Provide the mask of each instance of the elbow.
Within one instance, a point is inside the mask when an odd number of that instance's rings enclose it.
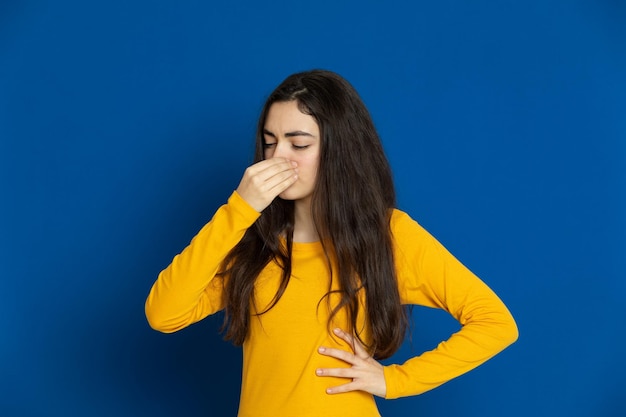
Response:
[[[164,322],[158,320],[151,316],[146,315],[147,319],[147,320],[150,327],[154,330],[163,333],[171,333],[174,331],[170,329],[163,323]]]
[[[519,330],[514,320],[510,326],[508,337],[508,343],[509,345],[514,343],[518,340],[519,336]]]
[[[506,347],[514,343],[518,340],[519,336],[519,330],[516,322],[512,315],[509,312],[508,318],[505,322],[501,333],[503,341],[506,343]]]
[[[145,312],[146,318],[148,323],[151,328],[162,333],[172,333],[178,330],[178,327],[172,326],[171,321],[166,318],[160,313],[159,309],[154,308],[149,302],[146,302],[145,308]]]

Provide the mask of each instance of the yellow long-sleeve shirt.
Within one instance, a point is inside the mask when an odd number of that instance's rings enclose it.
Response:
[[[243,347],[243,370],[239,417],[379,416],[373,397],[363,392],[328,395],[324,389],[347,382],[337,378],[315,376],[316,368],[346,367],[350,366],[337,359],[319,354],[317,349],[321,346],[337,347],[349,351],[348,345],[327,333],[328,310],[325,302],[318,303],[327,292],[330,275],[320,242],[308,243],[294,243],[292,255],[292,274],[288,287],[279,302],[265,314],[251,318],[249,332]],[[517,339],[517,327],[506,306],[485,284],[458,261],[435,239],[404,212],[395,209],[391,219],[398,284],[402,303],[441,308],[447,311],[460,322],[462,328],[432,351],[410,359],[403,364],[386,366],[384,372],[388,398],[420,394],[470,370],[492,357]],[[260,215],[235,192],[194,238],[191,243],[159,276],[146,301],[146,314],[151,327],[163,332],[175,332],[222,309],[222,278],[215,276],[222,260]],[[255,284],[256,303],[261,309],[270,303],[278,287],[281,271],[277,265],[270,263],[259,276]],[[346,317],[340,314],[334,319],[333,327],[348,328]],[[359,327],[364,323],[359,317]]]

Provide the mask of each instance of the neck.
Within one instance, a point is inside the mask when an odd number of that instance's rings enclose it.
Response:
[[[320,240],[316,231],[311,212],[311,206],[310,199],[302,200],[295,201],[294,208],[294,229],[293,238],[294,242],[314,242]]]

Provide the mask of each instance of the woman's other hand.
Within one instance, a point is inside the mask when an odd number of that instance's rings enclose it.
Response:
[[[315,371],[317,375],[323,377],[329,376],[343,378],[350,380],[350,382],[337,386],[329,388],[325,391],[329,394],[336,394],[359,390],[384,398],[386,394],[386,384],[384,376],[383,366],[369,355],[358,339],[351,335],[340,329],[334,329],[335,334],[352,346],[353,352],[346,351],[327,347],[319,347],[319,354],[337,358],[352,366],[345,368],[320,368]]]

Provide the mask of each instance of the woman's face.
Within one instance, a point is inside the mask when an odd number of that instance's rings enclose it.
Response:
[[[299,110],[297,101],[290,101],[286,102],[275,102],[270,107],[265,122],[263,134],[264,140],[264,159],[277,158],[285,158],[298,164],[298,180],[278,196],[286,200],[303,201],[310,203],[310,199],[315,186],[319,164],[320,144],[320,133],[318,125],[313,117],[303,113]]]

